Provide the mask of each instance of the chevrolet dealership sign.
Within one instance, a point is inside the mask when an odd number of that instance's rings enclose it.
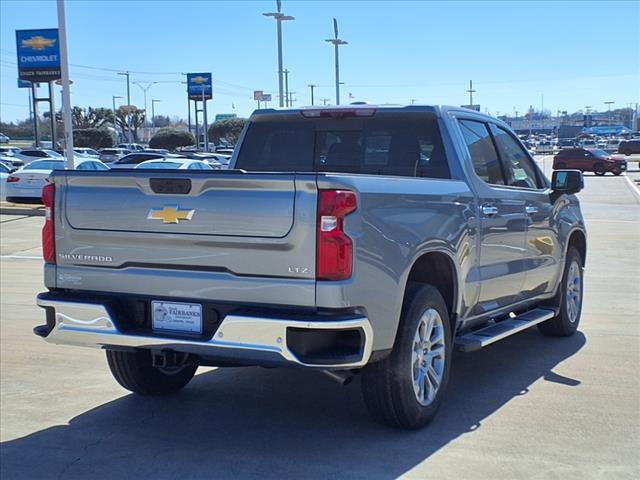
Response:
[[[189,99],[199,101],[203,99],[203,93],[205,101],[212,99],[212,84],[211,73],[187,73],[187,83]]]
[[[18,74],[20,80],[24,80],[32,82],[48,82],[61,78],[59,42],[57,29],[43,29],[39,30],[16,30]]]

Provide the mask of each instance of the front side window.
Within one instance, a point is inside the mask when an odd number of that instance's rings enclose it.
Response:
[[[511,186],[536,189],[540,188],[535,166],[532,161],[517,141],[503,128],[493,125],[491,126],[498,152],[502,160],[506,175],[507,185]]]
[[[486,124],[482,122],[469,120],[458,120],[463,137],[468,148],[476,175],[488,184],[499,185],[504,185],[506,184],[503,172],[501,168],[499,159]]]

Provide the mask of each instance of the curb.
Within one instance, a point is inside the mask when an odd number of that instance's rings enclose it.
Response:
[[[45,216],[45,211],[43,207],[38,207],[34,208],[22,207],[6,206],[2,205],[4,206],[0,206],[0,215],[6,215],[29,216]]]

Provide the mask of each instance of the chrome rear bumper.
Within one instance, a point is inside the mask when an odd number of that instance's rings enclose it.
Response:
[[[54,323],[44,338],[48,343],[101,348],[140,348],[175,351],[232,360],[256,360],[257,364],[268,355],[283,362],[307,367],[328,368],[355,368],[364,366],[371,356],[373,341],[372,327],[366,317],[353,318],[346,320],[324,320],[312,321],[238,315],[231,314],[226,316],[210,340],[192,340],[151,335],[126,333],[119,330],[106,307],[101,304],[38,297],[37,305],[54,311]],[[342,332],[357,330],[360,334],[359,352],[356,356],[350,355],[347,361],[316,363],[302,360],[291,348],[288,334],[291,328],[299,332],[303,329]]]

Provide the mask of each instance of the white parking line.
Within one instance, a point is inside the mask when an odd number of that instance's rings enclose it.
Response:
[[[629,176],[626,176],[624,177],[630,186],[634,194],[640,199],[640,189],[635,183]]]

